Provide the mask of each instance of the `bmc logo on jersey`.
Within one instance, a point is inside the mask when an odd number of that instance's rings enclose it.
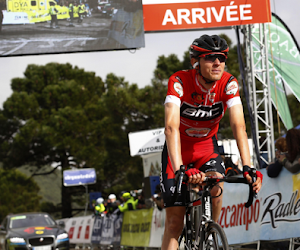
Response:
[[[214,119],[220,116],[222,116],[224,108],[222,102],[220,102],[216,103],[211,106],[200,106],[198,107],[192,106],[184,102],[181,107],[180,109],[181,117],[193,120],[200,121],[206,121]]]

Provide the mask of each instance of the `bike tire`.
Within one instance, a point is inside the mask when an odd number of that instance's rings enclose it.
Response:
[[[204,234],[204,240],[201,241],[199,246],[199,250],[212,250],[210,249],[217,250],[229,250],[229,248],[227,238],[224,231],[220,225],[215,222],[211,222],[206,226]],[[209,240],[209,236],[211,235],[212,236],[212,240]],[[210,243],[214,244],[211,247]]]

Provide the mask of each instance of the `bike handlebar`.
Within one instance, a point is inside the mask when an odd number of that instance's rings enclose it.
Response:
[[[205,177],[203,184],[207,186],[212,186],[219,182],[235,183],[239,183],[248,184],[249,188],[249,194],[247,202],[245,203],[245,207],[247,208],[251,206],[253,202],[254,198],[257,198],[257,195],[253,190],[252,184],[256,181],[256,170],[252,170],[250,174],[251,178],[252,178],[252,183],[249,183],[248,183],[246,179],[247,178],[234,176],[226,177],[209,176]],[[177,194],[181,194],[181,189],[183,182],[188,182],[188,177],[185,173],[185,167],[181,165],[180,172],[180,173],[177,184]]]

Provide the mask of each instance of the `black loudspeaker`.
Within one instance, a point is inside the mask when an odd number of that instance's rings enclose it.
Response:
[[[155,193],[156,187],[158,185],[160,185],[160,181],[159,176],[149,176],[144,178],[144,194],[145,198],[151,198],[154,193]]]

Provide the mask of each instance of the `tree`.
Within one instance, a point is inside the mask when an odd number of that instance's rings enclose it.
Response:
[[[104,90],[104,82],[93,73],[84,71],[68,64],[63,65],[54,63],[50,63],[45,66],[29,65],[24,74],[26,78],[16,78],[12,80],[13,95],[6,100],[2,114],[2,119],[7,119],[4,124],[12,126],[12,132],[3,131],[1,138],[10,138],[1,143],[3,162],[5,168],[13,168],[27,164],[35,167],[33,175],[50,173],[38,173],[44,166],[56,163],[52,171],[60,167],[64,170],[73,167],[90,167],[99,168],[106,153],[102,143],[103,127],[103,110],[99,103]],[[62,187],[62,217],[68,217],[72,216],[70,189]]]
[[[163,121],[162,97],[156,95],[160,85],[155,89],[149,86],[139,91],[136,84],[130,85],[121,77],[109,74],[104,82],[93,73],[87,72],[67,64],[63,65],[52,63],[45,66],[29,65],[24,74],[26,78],[16,78],[12,80],[13,93],[4,104],[4,108],[0,115],[0,119],[4,122],[0,125],[4,128],[0,133],[0,139],[1,155],[5,168],[13,168],[22,166],[26,164],[32,166],[32,176],[49,174],[59,167],[65,170],[72,167],[81,168],[95,168],[97,172],[97,183],[88,189],[106,193],[141,188],[143,173],[141,158],[130,156],[128,142],[128,133],[161,126]],[[72,202],[77,201],[81,203],[85,201],[82,196],[85,190],[81,187],[66,188],[62,185],[62,217],[72,217]],[[52,171],[47,171],[47,166],[56,163]],[[71,192],[77,195],[71,201]],[[46,202],[43,207],[47,206]]]
[[[28,179],[26,176],[15,170],[4,170],[0,168],[0,199],[1,203],[0,210],[0,222],[7,214],[12,213],[31,212],[40,210],[39,203],[41,197],[38,196],[39,187],[32,179]]]

